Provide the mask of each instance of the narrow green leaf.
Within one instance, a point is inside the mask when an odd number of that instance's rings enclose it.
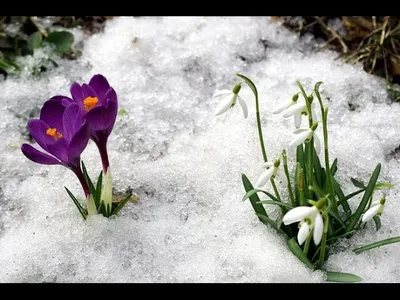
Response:
[[[374,216],[373,219],[375,223],[376,227],[377,232],[381,227],[381,223],[380,218],[379,216]]]
[[[364,187],[363,189],[361,189],[346,196],[345,199],[347,201],[358,194],[366,190],[365,189]]]
[[[82,160],[82,169],[85,179],[88,184],[90,192],[92,195],[96,195],[96,191],[94,187],[93,182],[92,182],[85,166],[84,162]]]
[[[42,40],[42,34],[38,31],[37,31],[33,33],[28,37],[27,43],[28,49],[33,52],[33,51],[41,46]]]
[[[87,213],[86,215],[85,211],[79,202],[76,198],[70,191],[67,187],[64,187],[69,195],[70,197],[73,201],[78,209],[84,220],[88,219],[87,218]]]
[[[325,173],[325,169],[323,169],[321,165],[320,160],[314,148],[314,169],[316,182],[319,187],[323,187],[325,184],[325,179],[326,175]]]
[[[256,212],[256,214],[259,218],[261,222],[267,225],[268,224],[272,226],[278,233],[283,234],[287,234],[280,228],[281,224],[280,222],[279,224],[271,219],[267,216],[261,214],[257,214]]]
[[[46,41],[47,41],[55,45],[58,52],[63,53],[69,52],[74,41],[74,36],[70,32],[64,31],[54,31],[47,36]]]
[[[305,155],[304,151],[303,144],[301,144],[297,146],[296,151],[296,160],[300,165],[300,166],[303,171],[303,179],[304,187],[308,187],[308,183],[306,173],[305,174],[306,167],[305,158],[304,160]],[[305,188],[303,192],[304,192],[304,196],[309,199],[308,194],[308,190]]]
[[[253,195],[259,192],[261,192],[265,194],[271,198],[272,200],[276,201],[280,202],[279,201],[275,196],[268,192],[264,190],[258,189],[254,189],[252,190],[247,192],[244,196],[242,200],[243,201],[247,200],[249,198]]]
[[[338,236],[333,237],[327,240],[327,242],[331,242],[335,241],[340,238],[347,237],[345,236],[350,236],[352,234],[356,232],[356,230],[353,230],[353,231],[346,233],[343,234]],[[339,230],[337,230],[337,231],[332,234],[336,234]]]
[[[111,214],[112,215],[117,215],[118,213],[125,205],[130,199],[132,195],[132,193],[129,193],[118,205],[113,211]]]
[[[289,204],[278,201],[270,200],[262,200],[256,203],[259,204],[269,204],[276,205],[288,208],[289,209],[290,209],[294,208],[290,205]]]
[[[400,236],[396,237],[394,237],[383,240],[366,245],[355,249],[353,251],[358,254],[365,251],[375,248],[383,246],[394,243],[396,243],[400,242]]]
[[[392,188],[395,186],[392,184],[383,182],[379,182],[381,183],[377,183],[375,186],[376,191],[377,190],[383,188]]]
[[[341,282],[345,283],[358,282],[363,280],[362,278],[356,275],[350,273],[332,272],[326,272],[327,278],[326,280],[332,282]]]
[[[330,168],[330,169],[332,176],[332,178],[335,174],[338,168],[337,167],[337,157],[333,162]]]
[[[262,221],[259,215],[262,215],[268,217],[268,215],[265,209],[262,205],[257,205],[257,201],[258,203],[260,200],[260,199],[256,193],[255,193],[250,196],[249,197],[251,204],[254,210],[259,217],[260,221]],[[242,179],[243,185],[247,193],[248,192],[254,190],[254,188],[250,182],[245,174],[242,174]]]
[[[249,78],[244,75],[237,73],[236,76],[237,76],[245,80],[245,81],[253,92],[256,97],[258,97],[258,93],[257,89],[255,85]]]
[[[376,167],[370,179],[362,199],[356,211],[350,220],[349,224],[346,229],[346,232],[352,231],[363,213],[366,206],[371,196],[380,173],[381,166],[380,162]]]
[[[339,184],[334,177],[333,179],[332,177],[332,183],[335,194],[338,196],[339,200],[338,206],[341,205],[342,205],[345,212],[347,216],[351,215],[352,212],[350,207],[342,190]]]
[[[311,262],[303,252],[299,245],[298,244],[295,238],[292,238],[287,241],[287,243],[288,247],[297,258],[301,261],[308,267],[311,269],[314,269],[314,264],[311,263]]]
[[[96,207],[97,208],[99,209],[101,193],[102,189],[102,171],[101,171],[98,178],[97,183],[96,189],[96,193],[94,197],[94,199]]]
[[[365,184],[362,182],[354,178],[351,178],[351,180],[354,186],[360,188],[366,188]]]

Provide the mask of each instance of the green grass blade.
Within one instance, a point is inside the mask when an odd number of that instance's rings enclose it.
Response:
[[[73,201],[78,209],[84,220],[88,219],[87,218],[87,215],[84,210],[80,203],[79,202],[69,189],[66,187],[64,187],[69,195],[70,197]]]
[[[287,243],[288,247],[294,255],[308,267],[311,269],[314,269],[314,266],[308,258],[303,252],[299,245],[298,244],[295,238],[292,238],[287,241]]]
[[[332,176],[333,177],[335,175],[338,168],[337,167],[337,157],[333,162],[330,169]]]
[[[392,184],[383,182],[379,182],[381,183],[377,183],[375,186],[376,191],[377,189],[386,188],[392,188],[395,186]]]
[[[353,197],[366,190],[365,189],[364,187],[363,189],[361,189],[346,196],[345,199],[347,201]]]
[[[332,272],[326,272],[327,277],[325,281],[336,282],[348,283],[355,282],[359,282],[363,280],[362,278],[356,275],[350,273]]]
[[[131,198],[132,197],[132,193],[129,193],[118,205],[113,211],[111,214],[112,215],[117,215],[118,213],[125,205]]]
[[[362,199],[356,211],[350,220],[349,224],[346,229],[346,232],[352,231],[363,213],[366,206],[371,196],[380,173],[381,166],[380,162],[376,167],[370,179]]]
[[[88,173],[87,172],[84,162],[82,160],[82,169],[85,179],[88,184],[90,192],[93,196],[96,195],[96,191],[94,187],[93,183],[90,178]]]
[[[257,202],[260,202],[260,198],[258,197],[257,193],[255,193],[250,196],[249,197],[251,204],[255,212],[259,217],[260,221],[262,221],[262,220],[259,215],[262,215],[268,217],[268,215],[265,209],[262,205],[257,205]],[[250,182],[245,174],[242,174],[242,179],[243,185],[247,193],[250,191],[254,190],[254,188]]]
[[[323,187],[325,184],[325,180],[326,178],[325,169],[323,169],[321,165],[320,160],[314,148],[314,166],[315,178],[316,182],[319,187]]]
[[[97,209],[99,209],[101,193],[102,189],[102,171],[101,171],[98,178],[96,188],[96,194],[94,194],[94,198],[95,204]]]
[[[396,237],[394,237],[383,240],[366,245],[355,249],[353,251],[358,254],[371,249],[383,246],[394,243],[396,243],[400,242],[400,236]]]
[[[275,196],[268,192],[264,190],[258,189],[255,189],[248,191],[244,196],[242,200],[243,201],[247,200],[249,198],[253,195],[259,192],[261,192],[265,194],[271,198],[272,200],[276,201],[280,202],[279,201]]]
[[[356,232],[356,230],[354,230],[352,231],[347,233],[341,234],[343,235],[336,236],[331,238],[326,241],[328,244],[328,242],[332,242],[340,238],[342,238],[350,235]],[[334,232],[334,234],[338,232],[340,230],[336,230],[338,231]]]
[[[374,216],[373,219],[375,223],[376,227],[377,232],[381,227],[381,223],[380,218],[379,216]]]
[[[257,214],[256,212],[256,214],[259,218],[261,222],[267,225],[268,224],[272,226],[278,233],[282,234],[286,234],[280,227],[281,224],[279,224],[271,219],[267,216],[261,214]]]
[[[360,188],[366,188],[365,184],[362,182],[354,178],[351,178],[351,180],[354,186]]]
[[[292,206],[286,203],[281,202],[272,200],[262,200],[256,203],[259,204],[269,204],[281,206],[286,208],[290,209],[294,208]]]
[[[300,166],[303,171],[303,175],[304,187],[308,187],[308,183],[306,174],[305,173],[306,168],[306,164],[304,159],[305,153],[304,154],[303,144],[301,144],[297,146],[296,151],[296,160],[300,165]],[[309,198],[308,195],[308,190],[306,189],[304,189],[304,194],[305,198]]]
[[[345,212],[347,216],[351,215],[352,212],[344,194],[339,184],[334,177],[333,179],[332,177],[332,182],[334,191],[335,193],[338,197],[339,201],[338,206],[341,205],[342,205]]]

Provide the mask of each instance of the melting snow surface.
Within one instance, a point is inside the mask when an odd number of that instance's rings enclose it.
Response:
[[[287,249],[285,239],[270,228],[259,222],[249,203],[240,201],[244,193],[241,181],[243,171],[254,183],[262,170],[262,160],[256,127],[254,99],[247,87],[240,92],[249,105],[250,117],[244,120],[238,105],[219,117],[213,116],[217,101],[211,97],[216,89],[231,88],[235,82],[235,73],[240,72],[251,77],[259,89],[263,127],[269,157],[274,159],[292,138],[293,122],[271,112],[280,102],[288,100],[297,91],[296,80],[300,80],[309,92],[317,81],[324,81],[321,91],[325,102],[330,108],[329,126],[331,158],[338,157],[338,177],[346,192],[355,191],[348,178],[355,177],[366,181],[377,163],[382,163],[381,179],[397,185],[388,193],[386,210],[382,218],[382,227],[377,233],[372,223],[352,238],[340,241],[326,264],[328,270],[354,273],[364,278],[364,282],[400,282],[400,256],[397,243],[357,255],[351,250],[361,245],[400,234],[399,206],[400,162],[393,153],[400,143],[400,106],[389,101],[383,80],[366,74],[360,65],[344,65],[333,52],[313,50],[314,41],[310,36],[300,41],[295,35],[266,17],[210,17],[126,18],[120,17],[108,22],[104,32],[85,38],[79,30],[75,31],[83,46],[83,56],[77,61],[60,61],[60,67],[37,78],[29,75],[29,67],[47,54],[41,50],[32,57],[24,58],[27,69],[19,78],[10,78],[0,82],[0,150],[0,282],[324,282],[323,272],[311,272]],[[68,94],[70,83],[87,81],[96,73],[103,73],[118,93],[120,106],[127,114],[119,116],[109,142],[109,153],[116,191],[124,192],[130,187],[140,198],[140,204],[129,203],[115,220],[95,216],[84,222],[63,188],[67,186],[76,194],[83,195],[77,180],[71,171],[59,166],[42,166],[27,160],[20,151],[21,144],[27,141],[26,120],[37,116],[42,103],[54,94]],[[95,176],[102,169],[95,145],[91,141],[82,157],[91,175]],[[293,149],[289,149],[290,162],[293,167]]]

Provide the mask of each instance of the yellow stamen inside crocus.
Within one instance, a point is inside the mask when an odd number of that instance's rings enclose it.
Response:
[[[57,132],[56,128],[49,128],[46,130],[46,134],[52,137],[57,141],[58,139],[63,138],[63,135],[59,132]]]
[[[85,98],[83,101],[84,108],[87,112],[91,110],[91,109],[95,107],[98,101],[98,98],[96,97],[92,97],[88,96],[90,97]]]

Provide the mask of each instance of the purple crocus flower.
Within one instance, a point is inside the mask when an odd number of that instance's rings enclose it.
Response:
[[[97,74],[92,77],[88,84],[85,83],[81,85],[76,82],[73,83],[70,90],[73,99],[63,96],[56,96],[52,98],[65,106],[69,105],[71,103],[75,103],[78,105],[81,115],[88,122],[90,133],[90,137],[96,144],[99,150],[103,165],[103,170],[105,174],[109,166],[109,162],[106,145],[109,136],[113,128],[117,116],[118,108],[118,104],[117,95],[114,89],[110,85],[107,80],[103,75]]]
[[[87,145],[89,138],[89,127],[87,122],[82,117],[77,104],[71,103],[67,106],[53,98],[45,102],[40,113],[40,119],[33,119],[28,121],[28,128],[33,138],[46,153],[38,150],[30,145],[26,143],[22,145],[21,149],[24,155],[29,159],[37,163],[48,165],[62,165],[72,170],[77,175],[87,197],[90,193],[88,186],[80,167],[80,156]]]

